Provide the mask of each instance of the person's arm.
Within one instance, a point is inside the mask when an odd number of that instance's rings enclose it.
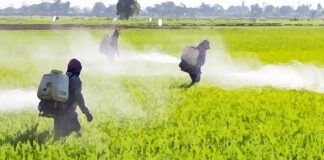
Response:
[[[199,56],[198,57],[196,66],[199,67],[203,66],[205,63],[205,58],[206,56],[205,51],[199,51]]]
[[[83,114],[84,113],[86,115],[87,119],[89,122],[93,119],[91,114],[90,113],[89,109],[86,107],[83,95],[81,91],[82,89],[82,82],[79,80],[78,82],[77,80],[74,88],[74,98],[79,107]]]

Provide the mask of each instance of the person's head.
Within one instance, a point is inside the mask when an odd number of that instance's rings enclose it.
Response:
[[[204,50],[208,50],[212,47],[210,47],[210,42],[207,40],[203,40],[199,45],[199,47],[203,48]]]
[[[69,62],[67,69],[67,72],[69,72],[78,76],[80,75],[82,68],[81,62],[76,59],[71,59]]]

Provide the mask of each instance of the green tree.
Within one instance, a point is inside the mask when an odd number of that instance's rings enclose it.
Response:
[[[92,10],[92,15],[99,16],[104,15],[105,11],[106,11],[106,7],[104,3],[102,2],[99,2],[95,3],[95,4]]]
[[[140,10],[140,6],[138,2],[136,1],[138,0],[119,0],[116,7],[117,11],[117,13],[116,13],[119,17],[120,19],[124,19],[128,20],[130,16],[137,15],[139,14]]]

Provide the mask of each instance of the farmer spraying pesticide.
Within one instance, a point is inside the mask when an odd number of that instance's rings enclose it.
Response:
[[[118,46],[119,32],[118,30],[115,30],[111,36],[107,35],[105,35],[100,44],[100,53],[102,53],[108,56],[108,58],[112,61],[117,57],[115,56],[119,56]]]
[[[38,96],[41,100],[38,108],[40,112],[40,116],[54,119],[54,127],[55,137],[63,137],[68,135],[73,132],[80,132],[81,126],[78,120],[76,110],[76,105],[78,105],[83,113],[86,115],[88,123],[92,121],[93,117],[86,106],[84,100],[82,93],[81,94],[82,83],[79,77],[81,72],[82,67],[80,62],[75,59],[71,59],[68,65],[66,74],[62,74],[62,72],[58,71],[53,71],[50,74],[44,75],[38,90]]]
[[[187,86],[185,86],[189,88],[195,84],[200,82],[201,72],[201,67],[204,65],[206,56],[206,51],[210,49],[210,44],[208,40],[203,40],[197,47],[191,46],[189,46],[185,48],[181,58],[181,62],[179,65],[182,71],[188,73],[191,79],[191,83]]]

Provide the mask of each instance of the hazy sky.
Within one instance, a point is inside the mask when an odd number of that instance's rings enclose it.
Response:
[[[183,3],[187,5],[188,6],[193,7],[198,6],[203,2],[207,4],[213,4],[217,3],[222,5],[227,8],[228,6],[233,5],[240,5],[242,2],[242,0],[138,0],[142,7],[143,8],[154,5],[154,4],[163,2],[168,1],[172,1],[177,4]],[[312,8],[316,8],[317,4],[320,3],[324,6],[324,1],[322,0],[245,0],[245,4],[248,6],[252,4],[258,3],[261,5],[269,4],[280,5],[288,5],[296,7],[300,4],[311,4]],[[16,7],[20,7],[21,5],[26,4],[40,3],[46,1],[54,1],[52,0],[0,0],[0,8],[4,8],[10,6]],[[95,2],[101,1],[105,3],[106,5],[111,4],[115,4],[119,0],[69,0],[71,2],[72,6],[78,5],[82,7],[91,7],[93,6]],[[68,0],[63,0],[62,0],[64,2]]]

